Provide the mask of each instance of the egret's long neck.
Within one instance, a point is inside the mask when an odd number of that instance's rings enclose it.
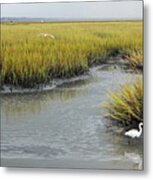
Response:
[[[140,136],[142,132],[142,127],[140,125],[139,130]]]

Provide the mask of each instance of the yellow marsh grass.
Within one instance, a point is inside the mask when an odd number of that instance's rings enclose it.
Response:
[[[141,55],[142,53],[142,21],[134,21],[132,22],[93,22],[71,23],[33,23],[25,24],[27,23],[1,24],[1,46],[0,69],[0,85],[9,84],[19,85],[25,87],[32,87],[37,84],[47,82],[56,77],[72,77],[84,73],[93,64],[100,64],[110,56],[120,55],[124,55],[134,62],[135,60],[135,54],[137,54],[137,58],[142,61]],[[55,39],[39,36],[42,33],[52,34],[55,38]]]
[[[103,106],[108,110],[108,113],[106,115],[106,117],[108,117],[113,120],[117,120],[122,122],[124,124],[128,124],[134,121],[140,122],[143,121],[143,88],[142,79],[137,79],[132,85],[128,84],[123,85],[120,87],[120,91],[118,93],[114,92],[110,93],[109,96],[109,102]]]

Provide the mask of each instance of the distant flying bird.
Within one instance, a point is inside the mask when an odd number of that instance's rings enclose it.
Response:
[[[44,33],[40,33],[39,36],[44,37],[48,37],[54,39],[55,39],[55,36],[51,34]]]
[[[142,132],[143,123],[141,123],[143,122],[139,123],[139,130],[135,129],[131,129],[131,130],[125,132],[125,136],[127,136],[133,138],[139,138],[141,136]]]

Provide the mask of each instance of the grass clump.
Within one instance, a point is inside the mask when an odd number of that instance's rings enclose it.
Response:
[[[118,93],[111,92],[109,95],[109,102],[103,106],[108,110],[108,113],[106,115],[106,117],[120,122],[124,124],[125,125],[132,124],[134,121],[139,123],[143,121],[143,90],[142,79],[137,79],[132,85],[128,84],[121,85]]]
[[[136,51],[131,52],[133,53],[124,56],[125,59],[129,61],[128,62],[131,68],[135,70],[138,69],[139,70],[143,70],[143,59],[142,54]]]

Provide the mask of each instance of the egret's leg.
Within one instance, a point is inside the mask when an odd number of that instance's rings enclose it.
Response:
[[[128,141],[129,146],[131,143],[129,138]]]

